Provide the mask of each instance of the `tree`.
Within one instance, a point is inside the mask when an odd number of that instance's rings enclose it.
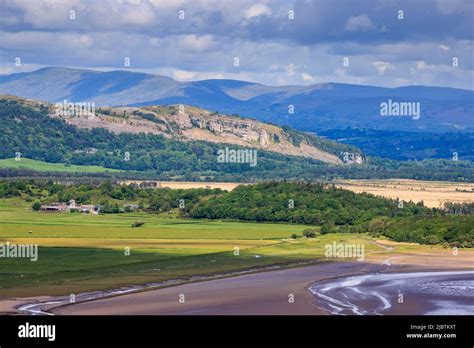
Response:
[[[35,201],[32,206],[32,209],[36,211],[39,211],[41,208],[41,203],[39,201]]]
[[[305,236],[307,238],[315,238],[316,236],[316,231],[313,229],[306,229],[304,230],[303,231],[303,236]]]
[[[328,224],[323,224],[321,227],[321,234],[327,234],[332,232],[332,226]]]

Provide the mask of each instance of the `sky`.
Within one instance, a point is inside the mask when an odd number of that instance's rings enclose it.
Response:
[[[270,85],[307,85],[325,82],[349,83],[393,87],[412,85],[446,86],[459,88],[474,89],[474,0],[283,0],[279,1],[237,0],[208,1],[203,0],[0,0],[0,74],[30,71],[49,66],[62,66],[106,70],[124,69],[163,75],[182,81],[222,78],[245,80]]]

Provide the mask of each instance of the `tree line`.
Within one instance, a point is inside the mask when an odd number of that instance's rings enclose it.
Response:
[[[383,235],[398,241],[415,242],[425,244],[446,244],[463,247],[474,247],[474,217],[471,203],[448,204],[445,208],[426,208],[423,203],[403,202],[363,193],[356,193],[327,184],[302,182],[268,182],[250,185],[241,185],[229,192],[218,189],[200,188],[196,189],[140,188],[129,185],[120,185],[109,182],[64,185],[48,181],[2,180],[0,184],[0,198],[21,197],[33,204],[57,202],[66,202],[73,199],[80,204],[100,204],[102,213],[119,213],[127,202],[137,204],[140,210],[152,213],[174,212],[184,218],[234,220],[261,222],[306,224],[313,227],[312,231],[306,231],[307,236],[330,233],[357,233],[368,232],[375,236]]]

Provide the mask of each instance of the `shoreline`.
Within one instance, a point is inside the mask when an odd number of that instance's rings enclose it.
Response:
[[[456,259],[449,253],[429,255],[409,254],[397,254],[388,256],[383,254],[373,255],[365,262],[351,262],[343,261],[320,263],[312,265],[260,272],[256,273],[179,285],[160,289],[145,291],[86,303],[63,306],[52,310],[52,313],[62,315],[75,315],[94,314],[107,315],[112,314],[151,315],[155,314],[174,315],[290,315],[324,315],[329,314],[316,306],[314,297],[308,289],[312,284],[334,278],[377,273],[410,272],[421,271],[472,270],[474,265],[467,263],[474,255],[471,251]],[[184,302],[179,301],[180,295],[184,295]],[[290,294],[295,301],[290,303]]]
[[[225,279],[250,274],[255,274],[282,269],[290,269],[328,262],[323,260],[315,262],[301,262],[288,264],[274,265],[231,272],[222,274],[207,275],[197,275],[193,276],[188,279],[169,279],[162,282],[136,285],[128,285],[112,289],[92,291],[77,294],[77,297],[84,298],[74,304],[79,304],[94,301],[101,299],[106,299],[122,295],[128,293],[134,294],[148,291],[162,289],[175,286],[203,282],[220,279]],[[39,314],[54,315],[48,311],[53,308],[59,308],[70,305],[67,295],[42,295],[44,296],[17,298],[0,299],[0,315],[25,315],[34,315]],[[54,306],[49,305],[54,304]]]
[[[437,251],[429,254],[412,253],[408,254],[392,252],[373,254],[363,262],[342,260],[298,265],[275,266],[206,277],[197,277],[193,280],[170,280],[166,282],[141,286],[131,286],[107,291],[93,292],[78,295],[79,301],[73,304],[68,303],[67,296],[9,299],[15,302],[16,311],[7,313],[12,315],[23,314],[26,309],[29,314],[57,315],[234,315],[329,315],[327,311],[317,307],[314,295],[310,292],[309,287],[319,282],[325,282],[339,278],[363,275],[431,271],[473,271],[474,251],[466,251],[455,257],[448,251]],[[61,303],[56,301],[62,297]],[[86,296],[81,301],[80,296]],[[20,313],[19,308],[25,310]],[[396,312],[392,314],[405,314]]]

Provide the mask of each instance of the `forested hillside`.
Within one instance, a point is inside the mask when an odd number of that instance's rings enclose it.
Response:
[[[149,178],[177,180],[231,181],[250,182],[266,179],[328,180],[340,178],[367,179],[378,178],[382,179],[401,178],[429,180],[474,181],[474,167],[471,161],[430,160],[422,161],[395,161],[371,157],[363,165],[331,165],[309,158],[286,155],[259,149],[257,165],[251,166],[247,163],[218,163],[216,154],[226,145],[200,141],[183,142],[153,134],[113,133],[103,128],[82,129],[68,124],[62,120],[48,116],[47,108],[22,105],[13,99],[1,99],[0,104],[0,159],[13,158],[20,152],[21,157],[48,162],[81,165],[93,165],[108,168],[138,172]],[[328,147],[331,143],[286,129],[295,145],[301,140],[318,142],[317,146]],[[0,169],[0,176],[30,176],[32,171]],[[123,177],[128,174],[108,174],[109,177]],[[232,149],[246,149],[242,146],[232,145]]]
[[[185,142],[168,139],[161,135],[124,133],[116,134],[102,128],[82,129],[67,124],[62,120],[49,117],[46,109],[35,109],[21,105],[13,100],[0,100],[0,116],[2,120],[2,126],[0,130],[0,158],[13,158],[18,151],[22,157],[49,162],[58,162],[82,165],[98,165],[108,168],[141,171],[151,171],[161,175],[165,172],[169,177],[178,176],[190,176],[194,173],[211,176],[217,173],[230,173],[235,174],[244,173],[266,177],[269,172],[277,172],[285,176],[295,176],[308,170],[312,167],[322,163],[314,159],[291,156],[286,156],[273,152],[258,150],[258,165],[252,167],[247,163],[217,163],[217,152],[224,146],[203,141]],[[232,145],[236,149],[244,149],[244,147]]]

